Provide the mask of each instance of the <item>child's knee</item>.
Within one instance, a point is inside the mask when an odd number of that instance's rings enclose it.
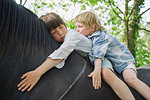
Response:
[[[138,80],[137,75],[135,71],[131,69],[125,69],[123,72],[123,77],[126,82],[127,83],[131,85],[132,85],[136,84]]]
[[[136,78],[138,77],[124,77],[124,79],[126,82],[127,83],[130,85],[132,85],[136,84],[138,79]]]

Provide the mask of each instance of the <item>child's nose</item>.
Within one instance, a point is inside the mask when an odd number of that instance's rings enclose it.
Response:
[[[79,32],[79,29],[77,27],[76,31]]]
[[[63,31],[59,30],[58,33],[59,36],[63,34]]]

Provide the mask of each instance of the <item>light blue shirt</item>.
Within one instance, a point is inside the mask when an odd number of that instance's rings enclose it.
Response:
[[[135,62],[134,58],[130,52],[129,51],[127,47],[113,36],[109,34],[105,31],[97,31],[92,34],[93,35],[91,35],[87,37],[91,40],[92,44],[92,52],[89,54],[91,62],[92,62],[92,64],[94,63],[95,59],[100,58],[103,60],[104,58],[105,57],[112,62],[114,66],[113,66],[115,70],[119,73],[121,73],[124,69],[124,68],[128,66],[129,62],[131,63],[132,62],[134,63]]]

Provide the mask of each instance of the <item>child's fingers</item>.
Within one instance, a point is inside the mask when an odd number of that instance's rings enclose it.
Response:
[[[101,88],[101,84],[99,80],[97,84],[98,89]]]
[[[21,81],[17,86],[19,87],[26,81],[28,80],[25,79]]]
[[[95,79],[94,81],[93,79],[93,86],[96,90],[97,89],[101,88],[101,82],[99,80]]]
[[[93,86],[95,89],[99,89],[101,87],[101,83],[99,78],[98,78],[94,75],[92,74],[94,73],[92,73],[88,75],[88,77],[92,77],[92,82]]]
[[[97,86],[96,81],[96,80],[93,76],[93,86],[96,90],[96,84]]]
[[[91,77],[91,74],[89,74],[88,77]]]
[[[95,82],[95,89],[99,89],[99,81],[97,79]]]
[[[17,86],[19,87],[23,84],[29,79],[26,78],[22,80]]]
[[[29,92],[35,85],[36,84],[31,84],[31,85],[28,90]]]
[[[99,81],[99,88],[101,88],[101,81]]]
[[[29,83],[21,90],[23,92],[32,85]]]
[[[22,88],[26,87],[27,86],[29,82],[27,82],[27,81],[23,83],[19,88],[19,90],[23,91],[22,90]]]
[[[92,73],[91,72],[88,76],[88,77],[92,77]]]
[[[100,78],[96,78],[96,85],[97,89],[101,88],[101,79]]]
[[[25,78],[28,74],[29,73],[27,73],[23,74],[24,75],[20,78],[22,79]]]

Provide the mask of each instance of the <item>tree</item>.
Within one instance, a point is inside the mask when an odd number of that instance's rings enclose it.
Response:
[[[139,36],[140,38],[139,34],[139,30],[143,29],[141,28],[140,27],[140,23],[142,19],[142,15],[147,12],[150,8],[149,8],[146,10],[140,13],[140,11],[144,4],[144,0],[125,0],[125,10],[124,14],[123,11],[117,6],[115,4],[114,0],[108,0],[107,3],[108,1],[110,5],[114,12],[121,21],[123,21],[124,31],[123,40],[125,44],[126,44],[130,51],[133,55],[135,57],[139,57],[139,55],[136,55],[138,50],[142,49],[143,48],[137,49],[137,47],[139,42],[138,41]],[[131,2],[133,2],[133,4],[129,6],[130,1]],[[145,31],[150,31],[150,30],[148,30],[144,28]],[[123,16],[122,18],[119,14],[122,14]],[[149,61],[148,63],[150,63]],[[105,2],[106,4],[106,1]],[[146,45],[145,46],[146,48]],[[142,58],[141,59],[142,61]]]

